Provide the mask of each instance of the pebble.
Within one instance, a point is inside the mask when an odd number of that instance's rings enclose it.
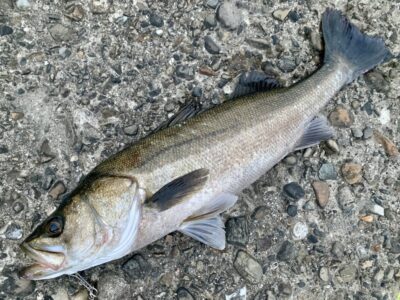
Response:
[[[271,45],[270,42],[265,39],[255,38],[246,38],[245,40],[250,46],[255,48],[258,49],[263,50],[267,50],[271,49]]]
[[[355,200],[353,195],[349,187],[348,186],[344,186],[340,188],[339,189],[337,195],[337,199],[339,206],[342,210],[344,212],[348,213],[352,212],[355,207]]]
[[[289,165],[295,165],[297,162],[297,158],[295,156],[291,155],[287,157],[284,160],[285,163]]]
[[[363,134],[362,130],[358,128],[353,128],[351,129],[352,133],[352,134],[354,137],[359,139],[362,138]]]
[[[71,50],[65,47],[62,47],[59,49],[59,53],[60,57],[64,59],[69,57],[72,53]]]
[[[301,240],[307,237],[308,232],[308,227],[305,223],[301,222],[297,222],[293,227],[292,234],[294,239],[297,240]]]
[[[92,13],[97,14],[103,14],[108,13],[110,8],[111,2],[108,0],[91,0],[91,9]]]
[[[20,202],[15,202],[12,207],[13,207],[13,211],[18,214],[20,212],[24,209],[24,205]]]
[[[297,22],[300,18],[300,16],[297,11],[293,10],[291,10],[288,15],[290,21],[291,20],[293,22]]]
[[[310,35],[310,41],[313,48],[318,51],[322,51],[323,49],[323,45],[322,38],[320,33],[316,31],[312,31]]]
[[[353,100],[351,103],[352,108],[355,110],[359,108],[361,104],[360,103],[358,100]]]
[[[342,165],[341,170],[343,176],[346,182],[350,184],[355,184],[361,182],[362,178],[362,166],[358,164],[354,163],[346,163]]]
[[[379,268],[376,272],[373,278],[373,279],[376,283],[380,283],[383,280],[384,276],[384,270],[381,268]]]
[[[156,27],[163,27],[164,23],[163,18],[160,16],[154,13],[153,12],[150,16],[149,20],[150,24]]]
[[[206,5],[210,7],[211,8],[216,8],[218,6],[219,2],[219,0],[207,0],[207,1]]]
[[[138,126],[135,124],[134,124],[123,128],[124,133],[129,136],[133,136],[137,134],[138,132]]]
[[[193,295],[185,288],[183,287],[179,287],[176,292],[177,299],[182,300],[193,300],[195,299]]]
[[[299,184],[295,182],[292,182],[285,185],[284,184],[283,191],[284,193],[291,198],[297,201],[305,196],[305,193],[303,189]]]
[[[344,255],[343,245],[342,244],[338,242],[334,242],[332,246],[331,252],[333,256],[339,259],[341,259]]]
[[[285,296],[286,296],[286,297],[291,295],[292,293],[292,288],[290,284],[286,283],[280,283],[278,287],[278,288],[280,295]]]
[[[74,32],[69,28],[61,24],[56,24],[49,28],[49,32],[50,34],[56,42],[67,42],[73,39]]]
[[[337,178],[337,173],[335,167],[330,163],[326,163],[322,164],[319,170],[318,175],[320,180],[336,180]]]
[[[366,83],[374,89],[379,92],[386,93],[390,90],[390,85],[388,81],[385,78],[381,71],[377,70],[372,70],[374,71],[369,72],[365,75],[365,79]]]
[[[9,152],[7,151],[9,151],[7,146],[5,145],[0,145],[0,154],[4,154]]]
[[[321,267],[319,271],[319,276],[322,281],[327,282],[329,281],[329,269],[326,267]]]
[[[251,284],[255,284],[261,281],[263,274],[263,270],[260,264],[251,256],[246,252],[241,250],[238,252],[234,262],[234,267],[241,277],[242,277]]]
[[[169,102],[164,106],[164,110],[167,112],[171,112],[174,111],[175,107],[175,104],[170,102]]]
[[[69,18],[74,21],[81,21],[83,18],[85,14],[85,12],[82,6],[81,5],[73,4],[67,10],[65,15]]]
[[[217,17],[221,24],[228,29],[233,30],[237,28],[238,28],[242,21],[242,13],[237,7],[234,2],[228,1],[226,1],[218,8]]]
[[[289,205],[287,208],[287,214],[291,217],[295,217],[297,215],[298,211],[298,210],[296,205]]]
[[[192,96],[195,97],[201,97],[203,92],[201,87],[197,86],[193,88],[192,92]]]
[[[329,186],[326,182],[320,181],[314,181],[312,184],[313,189],[316,196],[317,201],[318,205],[322,208],[324,208],[327,206],[329,199],[330,194],[330,190]]]
[[[245,285],[244,287],[233,293],[225,296],[225,300],[246,300],[247,298],[247,289]]]
[[[215,15],[216,14],[209,14],[205,17],[204,22],[204,26],[207,28],[213,28],[217,26],[217,21]]]
[[[268,215],[269,211],[268,207],[266,206],[260,206],[256,208],[252,214],[252,218],[259,221],[264,220],[266,215]]]
[[[272,15],[273,15],[274,18],[280,21],[284,21],[288,15],[290,11],[290,9],[278,9],[274,11]]]
[[[371,213],[376,215],[383,216],[385,215],[384,210],[385,209],[381,206],[377,204],[373,204],[373,203],[368,206],[368,211]]]
[[[374,219],[373,215],[366,215],[361,217],[360,216],[360,220],[367,223],[372,223]]]
[[[22,112],[12,112],[11,111],[10,116],[13,121],[17,121],[23,119],[24,117],[24,113]]]
[[[249,240],[249,231],[246,216],[241,216],[243,217],[235,217],[228,219],[225,225],[226,229],[226,239],[227,243],[234,245],[245,247]]]
[[[353,281],[357,273],[357,269],[356,266],[352,265],[348,265],[339,270],[339,279],[344,283],[348,283]]]
[[[5,25],[0,25],[0,36],[2,36],[9,35],[13,33],[13,31],[12,27]]]
[[[352,116],[349,111],[342,106],[338,106],[329,114],[329,119],[332,125],[339,127],[348,127],[352,125],[354,120]]]
[[[292,260],[296,257],[297,253],[297,249],[293,243],[287,240],[283,242],[280,248],[277,253],[277,256],[276,256],[279,261],[288,261]]]
[[[211,36],[206,36],[204,40],[205,42],[205,44],[204,45],[206,50],[211,54],[219,54],[220,52],[220,48],[214,41]]]
[[[143,256],[139,254],[135,254],[127,261],[122,265],[122,268],[130,278],[134,279],[135,278],[144,278],[150,271],[151,267],[150,263],[145,260]]]
[[[195,75],[194,68],[186,65],[178,65],[176,68],[175,72],[178,77],[181,78],[188,80],[193,80]]]
[[[48,195],[52,197],[54,199],[58,199],[58,197],[66,192],[66,188],[63,182],[59,181],[57,182],[56,182],[48,193]]]
[[[377,142],[382,145],[385,151],[388,156],[393,158],[399,156],[399,150],[398,150],[396,145],[390,140],[379,132],[380,131],[375,130],[374,133],[374,137]]]
[[[366,140],[372,137],[373,135],[373,129],[370,127],[365,127],[365,129],[363,131],[363,139]]]
[[[311,234],[310,233],[307,237],[307,241],[310,243],[314,244],[318,243],[318,239],[315,235]]]
[[[14,223],[11,223],[7,228],[5,232],[5,235],[7,239],[12,240],[18,240],[22,238],[23,234],[23,232],[20,226]]]
[[[16,2],[16,6],[21,9],[27,8],[30,7],[30,4],[28,0],[17,0]]]
[[[291,56],[283,56],[278,60],[277,65],[280,70],[285,73],[289,73],[295,70],[297,66],[295,58]]]

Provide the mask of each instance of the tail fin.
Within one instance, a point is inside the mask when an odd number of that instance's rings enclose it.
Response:
[[[346,63],[353,72],[349,82],[353,81],[355,78],[373,68],[392,56],[381,38],[368,36],[360,32],[361,31],[337,10],[331,9],[327,9],[322,16],[322,27],[325,44],[325,63],[333,63],[342,62]]]

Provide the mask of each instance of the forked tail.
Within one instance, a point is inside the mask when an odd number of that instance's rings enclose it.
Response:
[[[382,39],[378,37],[372,37],[365,34],[361,33],[359,29],[337,10],[331,9],[327,9],[322,16],[322,27],[325,44],[325,53],[324,62],[332,64],[339,63],[343,63],[347,65],[351,72],[348,82],[352,81],[362,74],[373,68],[392,56],[390,52],[386,47]]]

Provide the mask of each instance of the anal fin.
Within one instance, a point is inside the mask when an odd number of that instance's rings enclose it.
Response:
[[[329,125],[327,119],[323,116],[317,116],[310,122],[303,135],[298,142],[294,150],[299,150],[307,148],[318,144],[322,141],[327,140],[333,137],[334,133],[332,129]]]
[[[235,194],[223,193],[218,196],[210,207],[201,210],[183,222],[179,230],[181,232],[199,241],[216,249],[221,250],[225,248],[225,234],[224,225],[219,214],[234,205],[238,198]]]

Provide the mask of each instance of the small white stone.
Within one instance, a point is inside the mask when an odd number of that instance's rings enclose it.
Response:
[[[16,5],[19,8],[26,8],[30,7],[30,4],[28,0],[17,0]]]
[[[305,239],[308,233],[308,228],[306,224],[301,222],[299,222],[295,224],[293,228],[293,238],[296,240],[300,240]]]
[[[389,123],[391,119],[390,112],[390,111],[387,107],[383,108],[380,112],[379,120],[382,125],[385,125]]]
[[[381,216],[384,216],[384,208],[382,206],[375,204],[374,204],[369,207],[369,211],[374,214]]]
[[[247,293],[247,289],[248,288],[244,287],[240,289],[240,290],[233,293],[229,295],[226,295],[225,298],[227,300],[246,300]]]

